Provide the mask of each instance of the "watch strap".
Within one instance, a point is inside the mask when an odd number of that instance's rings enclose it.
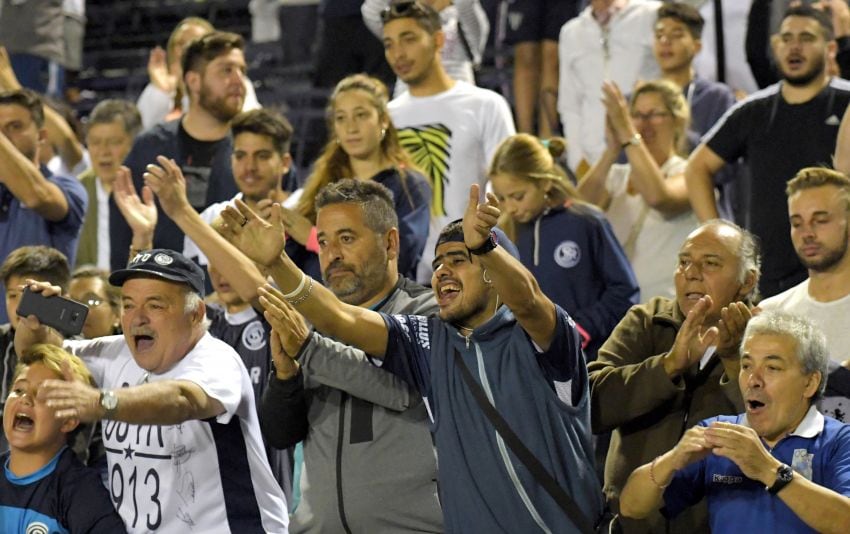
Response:
[[[777,477],[775,481],[767,490],[771,495],[775,495],[793,480],[794,472],[792,468],[786,464],[782,464],[777,469]]]
[[[497,236],[495,232],[491,230],[489,237],[480,247],[473,249],[469,249],[469,253],[473,255],[482,255],[487,253],[495,249],[498,245],[498,241]]]

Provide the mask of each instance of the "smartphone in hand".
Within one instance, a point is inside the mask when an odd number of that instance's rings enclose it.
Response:
[[[59,296],[52,296],[46,297],[39,293],[33,292],[27,287],[23,293],[17,309],[17,314],[23,318],[34,314],[40,322],[55,329],[68,338],[77,335],[81,332],[89,310],[87,306],[73,300]]]

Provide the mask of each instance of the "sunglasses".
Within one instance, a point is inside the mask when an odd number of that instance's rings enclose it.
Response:
[[[423,8],[414,0],[410,0],[392,3],[387,7],[381,11],[381,21],[384,23],[397,18],[401,18],[419,16],[427,16],[427,14]]]

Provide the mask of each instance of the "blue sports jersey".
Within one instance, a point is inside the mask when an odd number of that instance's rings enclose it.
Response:
[[[70,448],[64,446],[49,463],[30,475],[19,477],[9,470],[9,452],[0,455],[4,468],[4,476],[0,477],[0,532],[7,533],[113,533],[126,532],[121,518],[114,509],[108,494],[101,482],[97,472],[84,466],[76,457]]]

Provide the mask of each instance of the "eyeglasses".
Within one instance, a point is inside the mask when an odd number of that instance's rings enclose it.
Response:
[[[397,18],[401,18],[419,16],[426,16],[427,14],[419,4],[414,0],[408,0],[404,1],[394,2],[381,11],[381,21],[384,23]]]
[[[652,111],[653,112],[646,113],[632,112],[631,115],[632,120],[635,121],[644,120],[652,122],[660,122],[665,118],[671,116],[670,112]]]
[[[100,305],[106,301],[95,294],[91,293],[87,293],[87,294],[83,296],[80,302],[86,305],[91,308],[96,307]]]

